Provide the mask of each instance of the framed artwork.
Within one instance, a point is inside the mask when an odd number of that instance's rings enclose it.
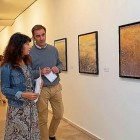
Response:
[[[84,34],[78,35],[78,44],[79,60],[79,73],[97,74],[99,74],[98,65],[98,32],[96,31],[94,32],[92,32]]]
[[[136,22],[134,23],[128,24],[120,26],[119,27],[119,75],[120,77],[133,78],[140,78],[140,22]]]
[[[57,49],[59,54],[60,60],[62,61],[63,65],[62,71],[67,71],[67,38],[61,38],[63,39],[54,40],[54,45]]]
[[[32,47],[34,44],[34,40],[35,39],[31,38],[30,46]]]

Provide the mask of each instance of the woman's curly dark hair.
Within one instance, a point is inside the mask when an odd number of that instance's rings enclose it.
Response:
[[[30,42],[31,42],[31,38],[26,35],[20,33],[16,33],[12,35],[4,52],[4,59],[2,63],[2,66],[6,63],[12,64],[10,65],[14,68],[19,68],[19,63],[23,58],[23,60],[25,64],[30,64],[31,62],[30,56],[28,55],[24,55],[23,57],[22,53],[23,49],[23,44],[24,44],[29,41]]]

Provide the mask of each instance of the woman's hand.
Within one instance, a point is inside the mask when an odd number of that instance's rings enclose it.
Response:
[[[26,98],[30,100],[34,100],[38,98],[39,94],[39,93],[26,92],[23,92],[21,96],[21,97]]]

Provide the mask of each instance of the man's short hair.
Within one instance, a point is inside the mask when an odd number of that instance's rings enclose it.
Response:
[[[35,25],[32,29],[32,34],[34,37],[34,32],[35,30],[39,30],[44,29],[46,34],[46,28],[44,26],[40,25]]]

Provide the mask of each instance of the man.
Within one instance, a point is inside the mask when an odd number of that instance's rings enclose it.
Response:
[[[31,60],[32,58],[32,63],[31,65],[34,72],[34,75],[39,75],[39,68],[41,69],[41,73],[44,84],[39,97],[37,104],[39,120],[39,124],[41,135],[41,140],[48,140],[48,136],[49,138],[49,140],[56,140],[55,134],[61,119],[62,119],[64,110],[63,105],[61,93],[62,88],[59,82],[60,81],[59,74],[62,70],[62,62],[60,61],[57,49],[53,46],[50,45],[46,43],[46,29],[44,26],[40,25],[36,25],[32,28],[32,32],[33,38],[35,41],[35,43],[32,48],[30,52]],[[49,100],[52,108],[53,116],[50,124],[49,131],[49,133],[47,129],[48,111],[48,102]],[[49,81],[45,76],[46,74],[50,74],[50,72],[52,72],[57,75],[57,78],[52,82]]]

